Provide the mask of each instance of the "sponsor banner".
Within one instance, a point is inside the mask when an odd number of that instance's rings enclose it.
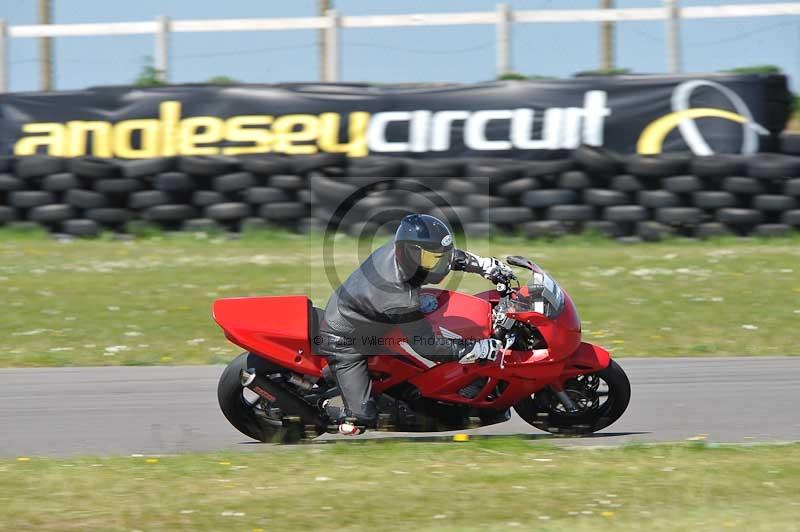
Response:
[[[466,85],[395,87],[337,84],[247,85],[220,86],[193,85],[150,88],[108,87],[68,92],[0,94],[0,153],[22,155],[42,153],[72,157],[90,154],[101,157],[136,158],[181,155],[235,155],[251,153],[306,154],[333,152],[355,157],[378,155],[433,157],[468,155],[529,158],[547,158],[583,144],[601,146],[623,153],[656,154],[667,151],[691,151],[701,156],[716,153],[749,153],[772,148],[788,117],[790,96],[784,75],[714,75],[587,77],[549,81],[508,81]]]

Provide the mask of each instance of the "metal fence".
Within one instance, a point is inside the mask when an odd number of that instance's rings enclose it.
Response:
[[[0,93],[7,90],[9,75],[8,60],[9,40],[19,38],[67,37],[154,34],[154,55],[155,67],[163,81],[168,82],[170,71],[170,34],[185,32],[218,32],[308,30],[322,30],[323,38],[321,49],[326,67],[322,81],[333,82],[338,81],[340,64],[339,43],[340,29],[357,28],[473,25],[494,25],[496,29],[496,74],[501,75],[511,71],[510,39],[514,24],[574,22],[616,22],[658,20],[665,20],[667,63],[671,72],[678,73],[681,69],[679,34],[679,21],[683,19],[712,19],[738,17],[786,16],[800,15],[800,2],[783,3],[680,7],[676,0],[663,0],[663,7],[579,10],[513,10],[508,4],[498,4],[494,11],[477,12],[342,16],[336,10],[330,10],[323,17],[195,20],[174,20],[162,15],[153,21],[106,23],[29,25],[9,26],[0,18]]]

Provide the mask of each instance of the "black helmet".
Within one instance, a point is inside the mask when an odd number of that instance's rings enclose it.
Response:
[[[441,282],[449,272],[453,254],[453,237],[451,231],[441,220],[429,215],[411,214],[402,219],[395,236],[395,251],[397,264],[405,278],[419,285],[428,283],[435,284]]]

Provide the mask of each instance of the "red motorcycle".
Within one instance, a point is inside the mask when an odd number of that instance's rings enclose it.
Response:
[[[496,357],[469,364],[450,362],[436,364],[413,353],[399,329],[376,341],[377,354],[369,358],[368,365],[379,413],[379,430],[428,431],[454,430],[493,424],[509,419],[511,406],[528,423],[549,433],[577,435],[593,433],[612,424],[626,411],[630,397],[630,384],[623,370],[604,348],[581,341],[580,320],[570,296],[542,268],[524,257],[507,257],[508,264],[531,270],[530,280],[521,287],[516,278],[491,290],[474,295],[425,287],[420,293],[421,311],[441,336],[455,340],[493,337],[502,341],[505,347]],[[338,430],[323,413],[322,402],[340,396],[338,388],[326,378],[327,360],[316,353],[317,327],[323,313],[304,295],[220,299],[213,303],[213,316],[231,342],[247,350],[226,367],[218,384],[218,400],[223,413],[233,426],[252,439],[263,441],[292,441]]]

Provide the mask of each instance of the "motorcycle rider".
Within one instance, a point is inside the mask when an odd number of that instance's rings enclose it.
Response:
[[[480,274],[495,284],[509,281],[513,274],[511,269],[496,258],[485,258],[454,248],[452,233],[442,221],[430,215],[412,214],[402,218],[393,240],[373,252],[332,295],[326,306],[320,328],[319,353],[327,356],[332,376],[341,391],[344,410],[326,405],[326,411],[331,419],[338,424],[340,434],[357,435],[365,428],[374,426],[377,419],[377,410],[371,395],[371,382],[367,367],[367,356],[372,353],[368,338],[382,338],[392,327],[399,326],[408,342],[402,347],[409,354],[437,362],[458,360],[462,363],[470,363],[482,358],[492,358],[501,347],[497,339],[484,339],[458,343],[435,335],[420,308],[419,290],[422,285],[440,283],[451,270]]]

